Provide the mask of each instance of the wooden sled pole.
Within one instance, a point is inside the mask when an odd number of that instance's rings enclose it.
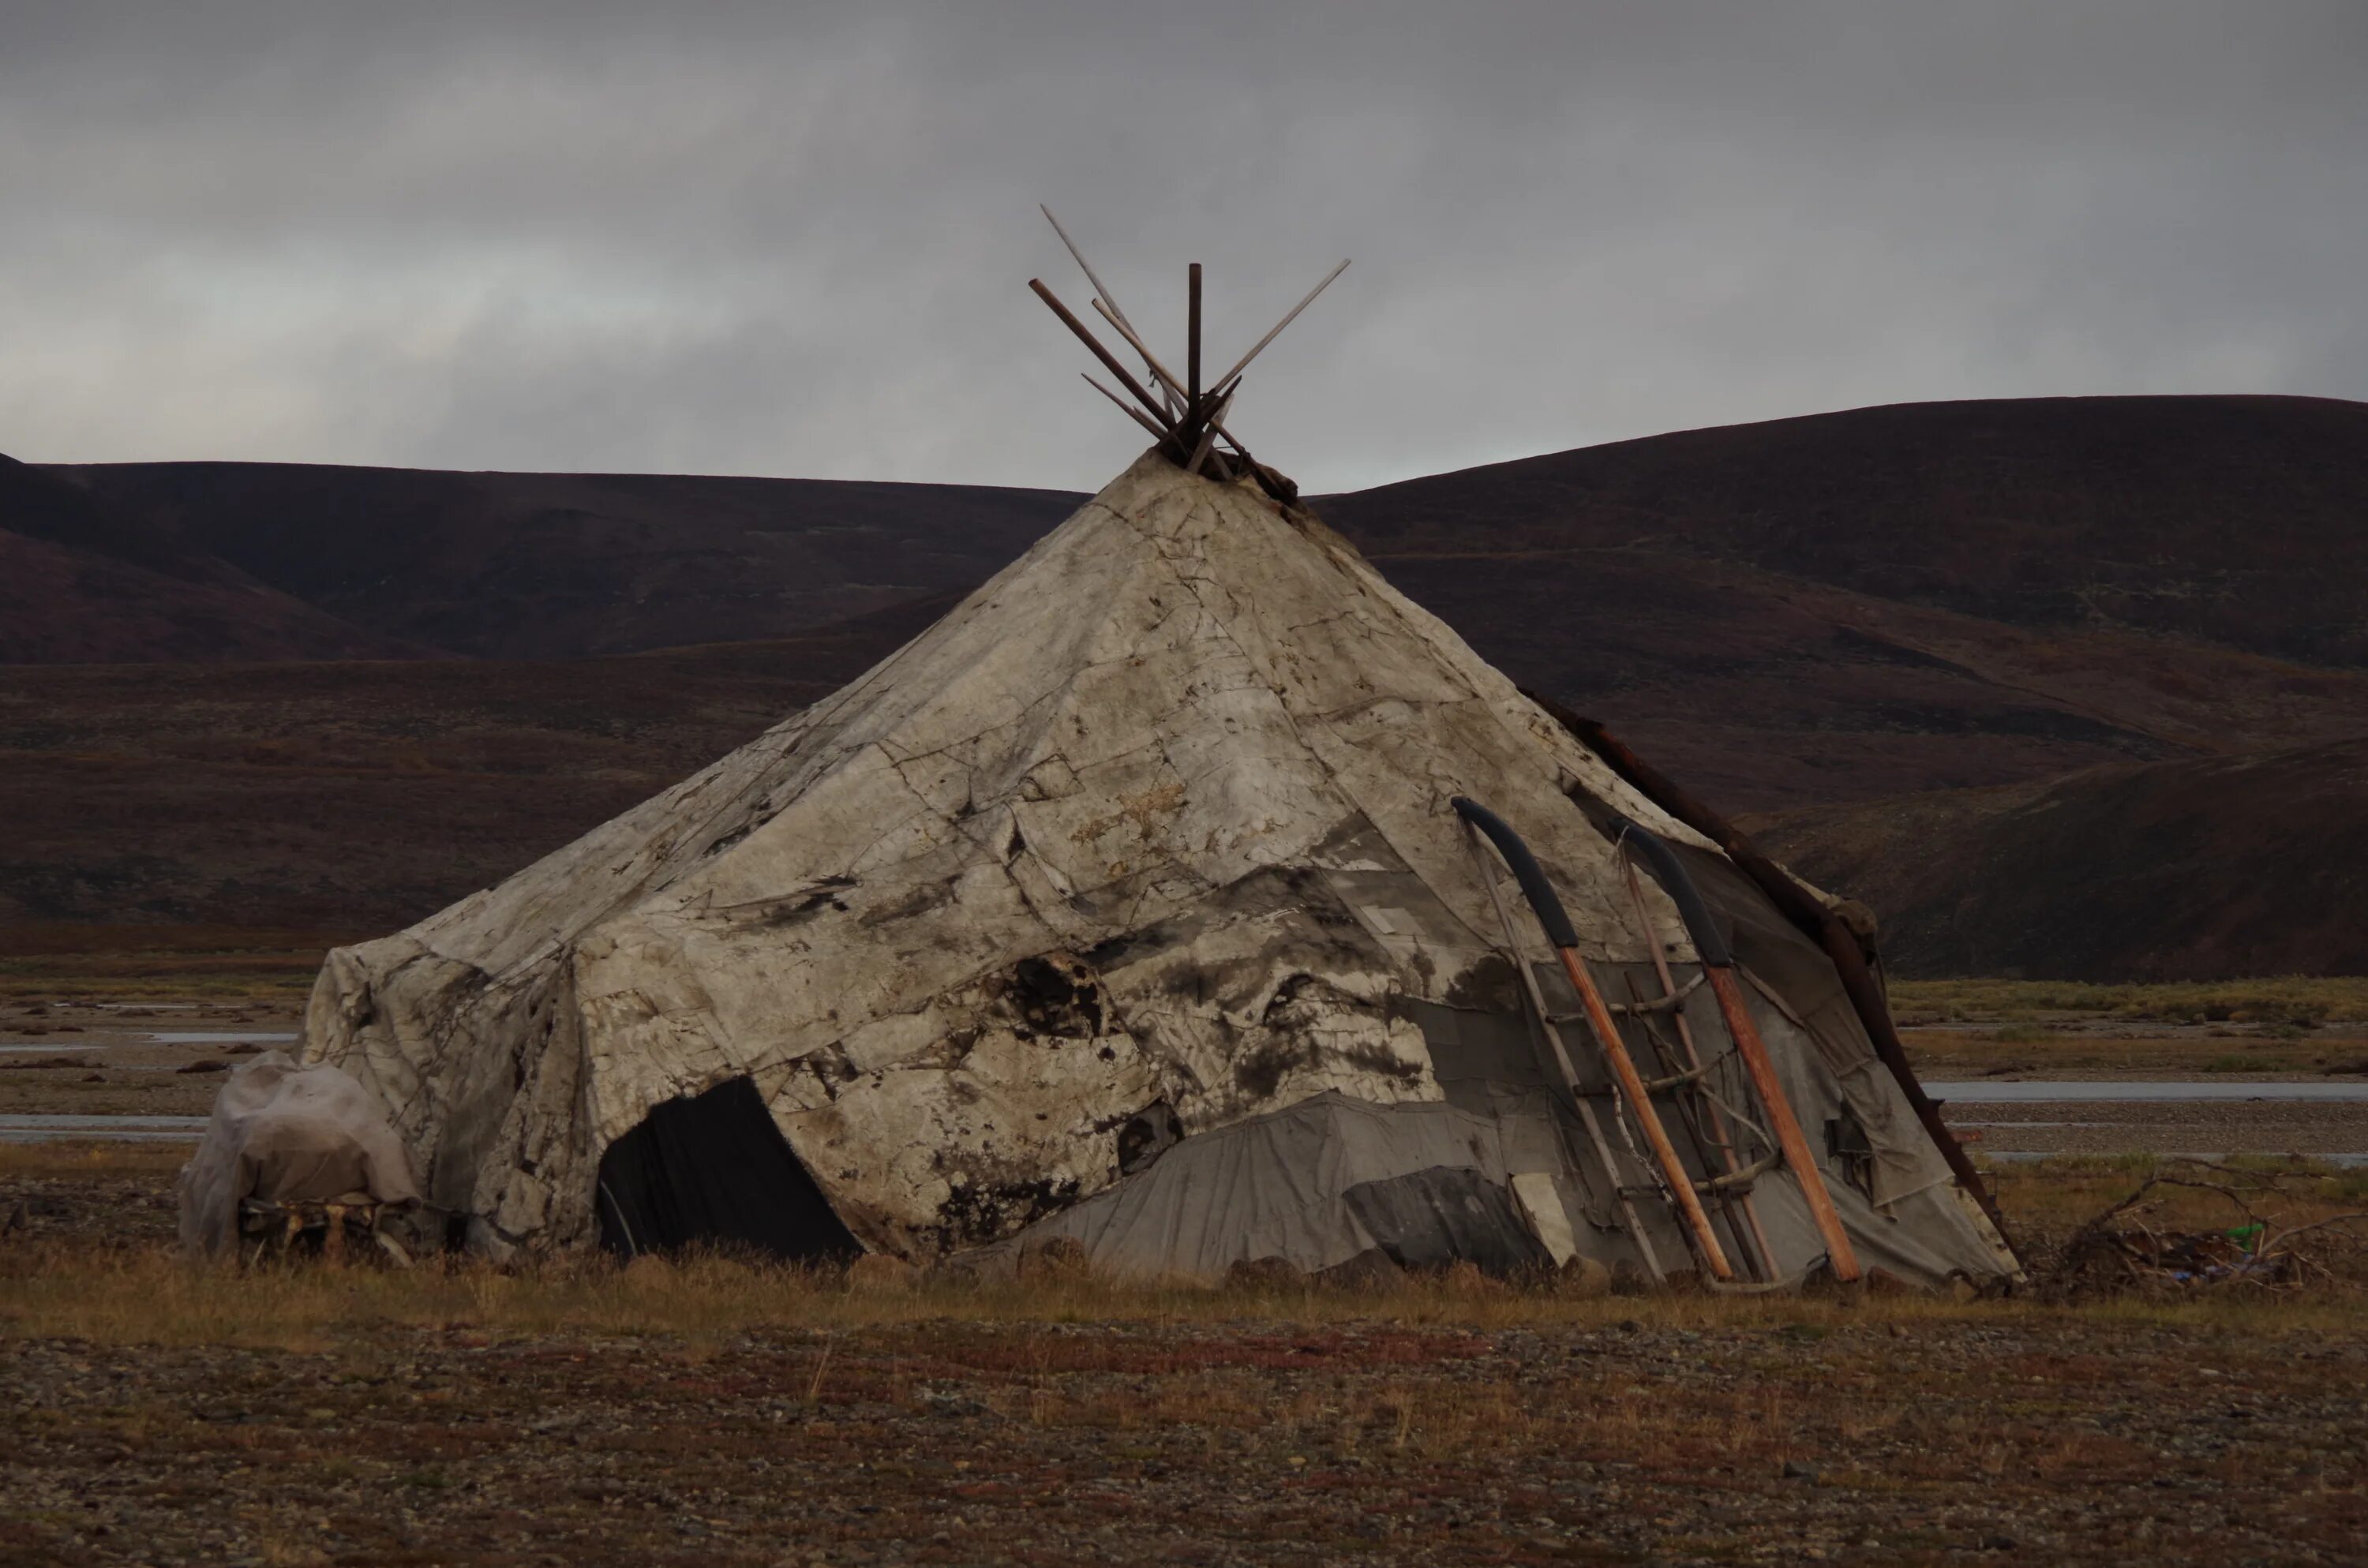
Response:
[[[1724,818],[1656,770],[1600,723],[1584,718],[1532,689],[1521,692],[1645,798],[1721,848],[1796,927],[1826,951],[1874,1050],[1954,1176],[1958,1186],[1975,1200],[2010,1256],[2015,1252],[2007,1223],[1980,1174],[1918,1081],[1901,1043],[1879,984],[1855,936],[1836,915]]]
[[[1646,939],[1665,997],[1670,1001],[1670,1017],[1679,1047],[1679,1064],[1699,1074],[1703,1065],[1663,947],[1659,930],[1644,898],[1632,858],[1622,856],[1623,876],[1639,926]],[[1779,1274],[1777,1259],[1761,1225],[1751,1192],[1748,1185],[1730,1200],[1740,1210],[1748,1229],[1747,1250],[1757,1254],[1759,1274],[1763,1282],[1775,1282]],[[1707,1142],[1717,1149],[1725,1172],[1732,1176],[1742,1165],[1728,1123],[1714,1098],[1704,1096],[1702,1108],[1708,1123]]]
[[[1615,818],[1611,825],[1622,847],[1633,845],[1648,861],[1678,907],[1748,1074],[1765,1110],[1787,1165],[1793,1174],[1828,1254],[1828,1263],[1836,1278],[1845,1282],[1858,1280],[1862,1271],[1827,1187],[1737,983],[1733,956],[1680,862],[1659,836],[1623,818]]]
[[[1476,872],[1497,916],[1506,945],[1506,956],[1517,972],[1533,1027],[1533,1039],[1543,1061],[1562,1085],[1600,1165],[1612,1201],[1634,1243],[1648,1277],[1656,1285],[1666,1282],[1666,1274],[1640,1218],[1592,1105],[1580,1094],[1577,1073],[1556,1032],[1537,979],[1523,955],[1516,926],[1479,839],[1478,830],[1466,821],[1466,843]]]
[[[1577,994],[1598,1042],[1660,1171],[1663,1180],[1705,1267],[1719,1281],[1732,1281],[1735,1274],[1702,1203],[1691,1176],[1686,1171],[1602,997],[1577,952],[1576,930],[1539,865],[1515,832],[1493,812],[1463,796],[1451,801],[1455,811],[1493,842],[1513,872]]]

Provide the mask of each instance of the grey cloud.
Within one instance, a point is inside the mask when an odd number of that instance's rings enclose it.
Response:
[[[1844,6],[903,6],[1,7],[0,449],[39,460],[234,457],[483,467],[741,472],[1092,486],[1140,442],[1076,377],[1086,358],[1021,288],[1040,273],[1081,308],[1087,292],[1033,207],[1050,200],[1137,318],[1176,342],[1186,258],[1209,264],[1212,356],[1227,358],[1343,253],[1358,262],[1251,378],[1237,422],[1269,458],[1325,488],[1657,430],[1912,398],[2104,392],[2280,391],[2368,396],[2368,316],[2352,278],[2368,227],[2368,13],[2347,5]]]

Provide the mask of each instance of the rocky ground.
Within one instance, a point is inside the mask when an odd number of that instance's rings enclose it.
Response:
[[[7,1382],[0,1547],[12,1562],[2356,1562],[2368,1509],[2356,1455],[2368,1437],[2364,1336],[2032,1319],[1702,1329],[1614,1319],[1473,1333],[1371,1323],[1311,1332],[1284,1324],[901,1325],[846,1334],[742,1335],[718,1346],[447,1330],[360,1330],[313,1350],[154,1349],[51,1338],[17,1346]]]
[[[2012,1301],[1580,1298],[1452,1280],[1369,1295],[1267,1289],[1135,1297],[1087,1284],[962,1292],[895,1279],[850,1285],[716,1263],[515,1278],[466,1268],[189,1271],[168,1254],[170,1151],[48,1149],[0,1168],[0,1205],[19,1215],[0,1245],[0,1555],[10,1563],[1608,1562],[2358,1562],[2368,1506],[2359,1453],[2368,1439],[2368,1320],[2351,1291],[2052,1307]]]
[[[2368,1537],[2368,1320],[2357,1266],[2305,1293],[2236,1292],[2089,1302],[1600,1298],[1450,1279],[1368,1295],[1272,1286],[1145,1296],[1085,1281],[968,1290],[890,1278],[852,1285],[715,1262],[507,1276],[469,1267],[197,1272],[173,1256],[171,1179],[186,1143],[0,1143],[0,1560],[10,1563],[1552,1562],[2348,1562]],[[202,1114],[226,1065],[296,1026],[288,1002],[6,1010],[0,1071],[0,1113]],[[2368,1148],[2362,1105],[1961,1106],[1988,1148]],[[1925,1035],[1918,1053],[1967,1077],[2024,1077],[2023,1057],[2104,1052],[2076,1072],[2197,1076],[2183,1059],[2215,1040],[2022,1040],[1964,1028]],[[2036,1252],[2133,1188],[2133,1171],[2096,1161],[1998,1166],[2000,1200]],[[2306,1177],[2285,1224],[2368,1207],[2368,1176]],[[2231,1222],[2225,1194],[2181,1187],[2132,1219],[2210,1228]],[[2261,1076],[2326,1076],[2283,1059]]]

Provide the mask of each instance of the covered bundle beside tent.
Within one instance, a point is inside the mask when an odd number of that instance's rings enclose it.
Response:
[[[1467,1259],[1502,1270],[1583,1256],[1643,1274],[1770,1285],[1875,1267],[1914,1281],[2009,1279],[2017,1264],[1899,1062],[1877,1057],[1886,1021],[1818,895],[1728,844],[1617,749],[1527,697],[1323,526],[1224,426],[1245,360],[1202,390],[1194,268],[1188,377],[1171,376],[1107,300],[1095,308],[1140,353],[1158,392],[1143,387],[1041,283],[1036,289],[1124,385],[1158,444],[1019,560],[864,676],[650,801],[401,934],[330,954],[309,1006],[304,1051],[374,1087],[423,1171],[426,1195],[490,1254],[604,1243],[624,1253],[724,1241],[797,1258],[1007,1261],[1030,1244],[1065,1239],[1110,1269],[1206,1277],[1264,1259],[1315,1272],[1374,1256],[1408,1266]]]
[[[329,1222],[342,1230],[342,1209],[370,1215],[415,1204],[420,1196],[406,1148],[388,1126],[385,1109],[365,1085],[330,1064],[300,1067],[284,1051],[266,1051],[233,1070],[219,1091],[202,1140],[176,1179],[179,1241],[192,1254],[220,1258],[235,1251],[259,1209],[327,1208]]]

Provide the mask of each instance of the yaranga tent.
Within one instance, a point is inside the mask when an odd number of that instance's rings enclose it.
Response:
[[[1995,1283],[2017,1270],[1969,1172],[1921,1101],[1830,902],[1759,860],[1611,743],[1525,696],[1320,524],[1223,428],[1236,371],[1201,390],[1195,327],[1191,375],[1127,386],[1158,444],[1019,560],[864,676],[651,801],[403,933],[330,954],[308,1007],[304,1057],[340,1065],[382,1097],[435,1204],[492,1254],[603,1243],[624,1253],[722,1240],[814,1259],[871,1252],[989,1267],[1055,1237],[1114,1271],[1208,1277],[1260,1258],[1315,1272],[1376,1257],[1410,1267],[1463,1258],[1506,1271],[1584,1256],[1650,1278],[1786,1283],[1817,1271]]]

